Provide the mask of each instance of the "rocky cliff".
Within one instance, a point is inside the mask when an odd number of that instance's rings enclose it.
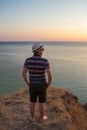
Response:
[[[72,94],[70,91],[56,87],[50,87],[47,92],[48,94],[46,106],[47,106],[47,112],[48,118],[46,121],[40,122],[39,119],[38,103],[37,102],[36,113],[36,121],[33,123],[32,124],[29,120],[30,113],[29,112],[30,102],[29,104],[28,90],[21,90],[15,94],[8,96],[6,96],[0,97],[0,130],[87,130],[87,109],[86,105],[82,106],[79,104],[78,99],[76,96],[72,95]]]

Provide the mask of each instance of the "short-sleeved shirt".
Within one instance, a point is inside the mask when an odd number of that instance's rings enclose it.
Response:
[[[50,67],[49,63],[47,59],[43,58],[40,56],[35,55],[31,57],[26,59],[24,64],[24,68],[27,68],[29,71],[29,77],[30,83],[35,84],[42,84],[46,83],[46,79],[45,72],[46,69],[50,68]]]

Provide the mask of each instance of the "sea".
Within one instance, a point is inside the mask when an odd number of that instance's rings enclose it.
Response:
[[[51,41],[47,42],[42,42],[42,45],[43,43],[45,49],[44,52],[43,57],[47,58],[50,64],[52,70],[53,80],[51,85],[57,87],[69,89],[74,95],[78,97],[79,102],[82,104],[87,103],[87,43],[85,42],[56,42]],[[26,85],[22,77],[22,71],[25,59],[33,55],[32,52],[32,44],[35,42],[31,41],[27,42],[22,41],[18,42],[13,42],[9,41],[11,42],[0,42],[0,96],[14,93],[19,90],[23,88],[26,88]]]

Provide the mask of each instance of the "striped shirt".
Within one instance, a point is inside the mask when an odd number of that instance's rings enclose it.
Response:
[[[38,84],[42,84],[46,83],[45,69],[51,68],[50,67],[48,60],[39,56],[35,55],[31,57],[26,59],[24,64],[24,68],[27,68],[29,71],[29,77],[30,83]]]

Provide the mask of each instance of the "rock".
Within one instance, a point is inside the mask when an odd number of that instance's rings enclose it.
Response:
[[[27,129],[34,130],[87,130],[87,112],[84,110],[87,110],[87,105],[86,103],[83,107],[79,104],[78,99],[75,95],[72,94],[69,90],[56,87],[49,87],[47,93],[47,100],[46,104],[47,108],[47,112],[48,120],[41,122],[39,120],[39,115],[38,102],[36,105],[36,122],[32,124],[33,123],[29,122],[30,113],[29,109],[30,105],[28,97],[28,90],[22,90],[13,95],[10,95],[6,97],[0,97],[0,130],[8,130],[6,129],[13,130],[29,130]]]
[[[87,112],[87,104],[86,102],[83,106],[83,107]]]

